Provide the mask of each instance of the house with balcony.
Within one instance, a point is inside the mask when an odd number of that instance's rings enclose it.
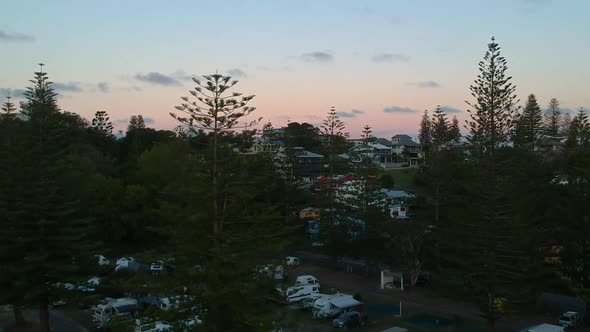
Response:
[[[413,140],[409,135],[402,134],[398,134],[393,136],[391,140],[391,148],[393,152],[396,161],[401,162],[406,161],[410,167],[418,167],[421,162],[423,158],[423,154],[421,145]]]

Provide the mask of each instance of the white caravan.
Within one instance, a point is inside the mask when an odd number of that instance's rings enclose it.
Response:
[[[295,286],[308,285],[318,285],[319,287],[319,280],[315,277],[311,275],[301,275],[303,276],[298,276],[296,279]]]
[[[96,255],[97,262],[99,266],[106,266],[110,265],[110,260],[108,260],[105,256],[101,255]]]
[[[99,323],[99,325],[103,325],[109,321],[112,317],[117,316],[126,315],[128,314],[133,316],[139,309],[137,300],[128,298],[111,299],[107,304],[99,304],[95,309],[93,315],[93,320]]]
[[[319,294],[319,285],[297,285],[288,288],[284,291],[277,287],[277,289],[281,294],[286,302],[289,303],[297,302],[308,297],[313,296],[313,294]]]
[[[362,302],[355,300],[351,295],[343,294],[336,294],[331,297],[317,299],[314,303],[313,312],[313,318],[330,318],[335,317],[346,311],[355,310],[359,312],[363,310],[359,310],[362,306]]]

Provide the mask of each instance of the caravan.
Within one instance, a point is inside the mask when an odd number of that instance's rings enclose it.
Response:
[[[112,299],[106,304],[99,304],[95,309],[93,315],[93,320],[101,326],[110,321],[113,317],[118,316],[128,315],[133,316],[137,313],[139,309],[137,300],[129,298],[120,298],[118,299]]]
[[[296,279],[295,285],[297,286],[306,285],[317,285],[319,288],[319,280],[315,277],[311,275],[301,275],[303,276],[298,276]]]
[[[329,297],[325,297],[317,299],[314,303],[313,310],[313,318],[330,318],[335,317],[341,314],[341,313],[353,310],[355,311],[362,312],[362,302],[355,300],[351,295],[345,294],[336,294]]]
[[[279,288],[276,289],[280,294],[283,299],[288,303],[298,302],[299,301],[309,297],[314,296],[314,294],[319,294],[319,285],[297,285],[288,288],[284,291]]]

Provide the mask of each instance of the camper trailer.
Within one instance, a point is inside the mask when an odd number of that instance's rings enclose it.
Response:
[[[318,285],[319,287],[319,280],[315,277],[311,275],[301,275],[303,276],[298,276],[296,279],[295,285],[297,286],[304,285]]]
[[[101,304],[96,307],[93,314],[93,320],[101,325],[105,324],[111,319],[116,316],[129,315],[134,316],[137,312],[139,308],[137,300],[128,298],[111,299],[107,304]]]
[[[355,311],[362,312],[362,302],[355,300],[351,295],[343,294],[336,294],[332,296],[325,298],[319,298],[314,302],[313,315],[314,318],[331,318],[336,317],[345,312],[354,310]]]
[[[283,299],[288,303],[297,302],[311,296],[315,294],[319,294],[319,285],[297,285],[288,288],[284,291],[279,288],[276,289],[280,294]]]

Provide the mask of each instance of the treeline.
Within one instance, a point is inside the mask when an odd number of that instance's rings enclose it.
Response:
[[[524,109],[519,109],[516,89],[508,75],[507,61],[500,53],[500,46],[493,39],[479,65],[480,73],[470,88],[473,98],[465,126],[467,133],[462,143],[456,139],[456,126],[449,122],[442,110],[437,109],[431,117],[427,111],[422,119],[420,136],[426,159],[417,179],[426,190],[433,213],[434,241],[427,257],[428,265],[439,274],[441,286],[460,298],[472,300],[479,304],[490,330],[495,330],[497,320],[523,303],[533,303],[541,292],[551,292],[580,296],[590,299],[583,289],[589,287],[590,260],[587,233],[590,229],[590,143],[590,126],[586,113],[581,109],[571,121],[568,114],[561,114],[557,99],[552,99],[544,115],[533,94],[529,95]]]
[[[288,235],[293,229],[297,191],[276,174],[271,158],[264,154],[248,155],[238,153],[235,147],[251,144],[253,131],[240,131],[239,120],[255,110],[246,105],[253,97],[230,91],[237,82],[220,75],[204,76],[204,81],[194,80],[198,88],[191,93],[199,96],[194,103],[183,97],[178,109],[182,115],[174,115],[181,125],[173,131],[148,129],[142,115],[132,116],[125,136],[118,139],[112,134],[113,126],[106,111],[98,111],[91,122],[59,108],[56,94],[43,67],[36,74],[19,108],[9,99],[4,103],[0,119],[0,254],[1,286],[0,302],[13,305],[17,324],[24,324],[22,309],[34,306],[40,309],[41,331],[49,331],[49,309],[52,304],[71,295],[59,285],[66,283],[78,284],[99,273],[94,254],[117,256],[132,253],[147,263],[173,258],[176,271],[173,278],[154,278],[146,280],[140,274],[125,281],[125,290],[145,295],[165,292],[175,295],[189,294],[193,305],[207,305],[206,330],[235,331],[257,330],[278,320],[266,301],[273,287],[259,287],[251,276],[255,266],[265,263],[287,244]]]

